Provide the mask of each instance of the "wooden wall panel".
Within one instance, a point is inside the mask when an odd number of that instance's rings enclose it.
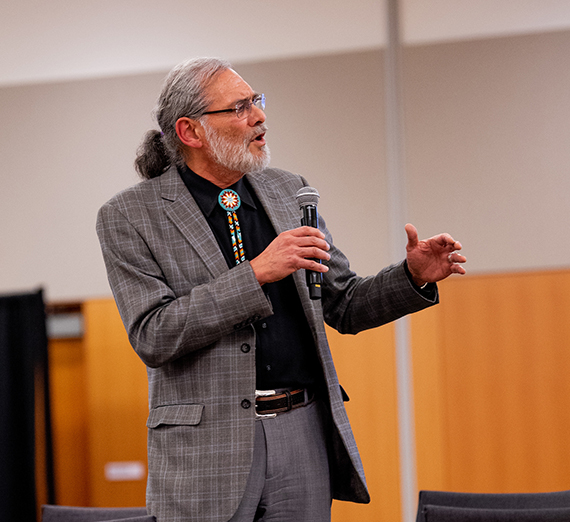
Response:
[[[450,490],[507,492],[570,489],[570,452],[568,441],[570,428],[570,271],[538,273],[506,274],[451,279],[441,284],[441,304],[432,311],[428,326],[421,315],[413,319],[415,373],[415,388],[424,392],[416,395],[418,455],[418,472],[421,488],[441,488]],[[431,373],[419,363],[426,331],[432,334],[433,359],[429,364],[435,370]],[[438,463],[430,463],[426,454],[431,446],[437,448]],[[425,420],[433,413],[433,427]]]
[[[88,506],[90,501],[89,494],[90,473],[88,455],[88,424],[87,391],[85,380],[85,356],[81,339],[72,338],[70,339],[51,339],[49,345],[50,384],[53,439],[54,451],[54,467],[56,500],[60,505]]]
[[[417,463],[416,464],[418,489],[445,489],[448,483],[447,445],[445,423],[446,416],[445,393],[443,389],[443,371],[444,367],[443,354],[440,348],[440,340],[442,333],[440,305],[422,311],[412,316],[411,323],[412,366],[414,375],[413,384],[415,423]]]
[[[341,335],[331,329],[326,329],[340,382],[350,397],[346,407],[361,455],[371,496],[371,503],[366,505],[341,502],[333,502],[333,522],[375,522],[380,520],[395,521],[401,518],[396,384],[394,328],[391,324],[380,328],[361,333],[355,336]]]
[[[86,374],[88,402],[89,434],[89,464],[91,472],[90,491],[92,506],[127,507],[145,505],[146,473],[146,421],[148,414],[146,367],[131,348],[113,299],[89,300],[84,305]],[[142,463],[145,470],[144,476],[136,480],[111,481],[105,473],[105,466],[110,463]]]

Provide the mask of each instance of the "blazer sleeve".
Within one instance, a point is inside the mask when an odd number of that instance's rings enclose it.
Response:
[[[367,329],[377,327],[438,303],[439,298],[436,286],[432,296],[428,297],[417,291],[407,275],[404,266],[404,261],[386,267],[374,276],[360,277],[350,269],[349,261],[340,250],[336,248],[323,220],[321,218],[320,223],[331,247],[329,253],[331,257],[327,264],[330,270],[324,275],[323,296],[323,312],[326,323],[341,333],[354,334]]]
[[[192,276],[184,273],[180,278],[188,286],[183,291],[180,281],[170,282],[161,265],[166,257],[157,262],[157,255],[166,255],[161,251],[168,251],[169,245],[163,242],[160,253],[149,246],[152,242],[153,228],[149,223],[134,225],[121,210],[109,202],[100,209],[97,220],[97,230],[111,288],[132,346],[146,365],[152,367],[159,367],[189,353],[206,347],[237,330],[273,313],[271,305],[258,282],[248,262],[243,263],[214,278],[208,273],[201,260],[193,259],[194,278],[199,271],[202,282],[193,286],[186,280]],[[188,256],[193,252],[188,248]]]

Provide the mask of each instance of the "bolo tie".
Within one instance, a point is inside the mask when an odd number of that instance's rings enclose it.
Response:
[[[237,211],[241,204],[240,197],[238,193],[230,189],[223,189],[218,196],[218,201],[220,205],[226,212],[231,238],[236,266],[245,260],[245,255],[240,226],[236,211]]]

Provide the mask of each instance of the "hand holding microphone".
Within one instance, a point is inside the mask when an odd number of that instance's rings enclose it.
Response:
[[[318,217],[316,213],[316,204],[318,200],[318,194],[314,188],[306,187],[300,191],[304,194],[307,189],[314,192],[309,192],[308,201],[302,196],[302,204],[299,200],[300,208],[307,207],[303,212],[303,221],[311,224],[282,232],[269,244],[265,250],[250,262],[256,278],[261,285],[281,280],[296,271],[302,269],[315,273],[309,276],[312,280],[308,283],[311,295],[316,299],[319,291],[315,285],[322,283],[322,273],[328,271],[328,267],[321,263],[330,259],[328,252],[330,245],[326,242],[324,234],[318,229]]]

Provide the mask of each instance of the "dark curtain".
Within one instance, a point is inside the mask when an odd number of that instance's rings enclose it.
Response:
[[[43,389],[36,396],[44,398],[38,407],[43,409],[46,431],[45,436],[48,501],[53,501],[53,469],[48,384],[46,319],[42,291],[27,294],[0,296],[0,517],[4,520],[16,520],[24,522],[36,522],[35,450],[36,446],[35,421],[35,385],[40,382]]]

